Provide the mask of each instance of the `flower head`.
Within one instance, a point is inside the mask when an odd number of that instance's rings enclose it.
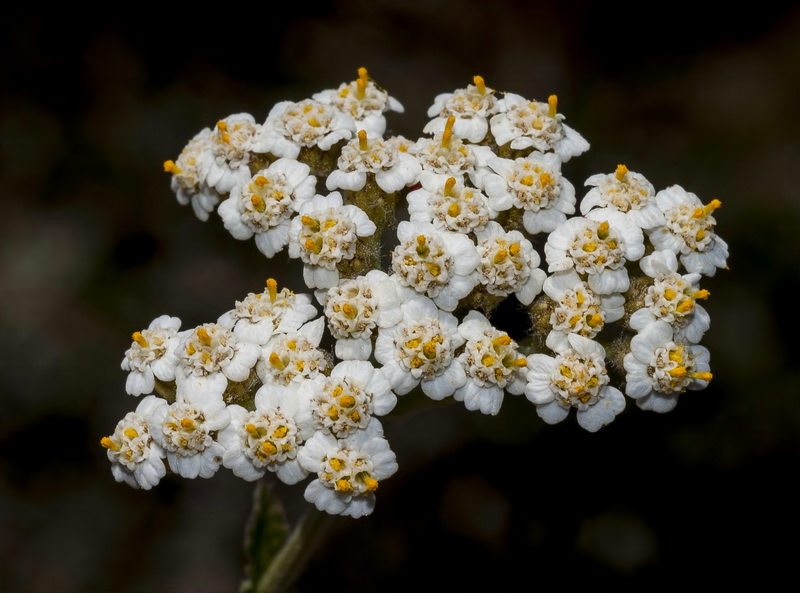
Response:
[[[355,124],[350,116],[329,105],[309,99],[296,103],[288,101],[277,103],[270,112],[263,126],[263,130],[258,142],[259,152],[271,153],[276,156],[294,159],[299,155],[301,148],[316,147],[323,151],[327,151],[340,141],[350,139],[355,131]]]
[[[712,200],[708,205],[703,205],[695,194],[687,192],[680,186],[675,185],[659,192],[656,196],[656,203],[665,215],[666,222],[664,226],[650,230],[649,237],[656,250],[670,250],[680,256],[680,260],[688,272],[713,276],[718,268],[725,267],[728,254],[728,245],[712,231],[717,223],[711,213],[722,205],[719,200]]]
[[[590,147],[587,141],[574,130],[562,123],[564,118],[563,114],[557,112],[557,96],[551,95],[546,103],[527,100],[516,94],[506,93],[499,106],[501,112],[493,116],[490,121],[491,130],[499,147],[510,142],[510,148],[517,150],[531,148],[544,152],[553,151],[565,162],[574,156],[580,155]]]
[[[186,205],[190,203],[195,214],[200,220],[206,221],[216,205],[219,201],[219,194],[206,183],[206,178],[214,158],[212,150],[211,132],[210,128],[204,128],[184,148],[176,161],[167,160],[164,164],[164,170],[172,174],[171,187],[181,205]]]
[[[262,357],[256,367],[257,373],[264,384],[286,386],[292,384],[297,385],[306,379],[313,378],[329,368],[329,360],[324,351],[319,348],[324,329],[324,321],[322,317],[304,325],[296,331],[274,335],[263,348]]]
[[[637,404],[640,408],[662,413],[670,411],[677,403],[679,394],[687,390],[699,390],[705,388],[712,377],[709,365],[709,351],[702,346],[674,341],[673,329],[664,321],[657,321],[643,328],[631,341],[631,352],[625,355],[623,363],[626,371],[626,394],[637,400]]]
[[[125,356],[121,364],[122,369],[129,372],[126,382],[126,391],[130,394],[136,396],[153,393],[155,385],[155,379],[166,382],[175,380],[175,370],[178,363],[178,359],[175,353],[178,341],[177,335],[181,322],[177,317],[170,317],[165,315],[157,318],[151,322],[147,329],[134,333],[131,347],[126,351]]]
[[[357,518],[370,514],[375,507],[375,492],[382,481],[392,476],[398,470],[395,456],[383,435],[383,431],[377,419],[373,419],[364,430],[358,430],[343,440],[337,440],[333,435],[318,431],[307,443],[298,456],[300,463],[305,470],[318,476],[306,487],[305,499],[314,504],[317,509],[332,514],[339,514]]]
[[[342,189],[356,191],[363,189],[366,184],[368,175],[373,175],[377,184],[385,193],[394,193],[408,185],[415,183],[421,170],[419,163],[412,155],[399,151],[395,143],[377,138],[368,138],[366,130],[360,130],[356,138],[344,146],[337,164],[338,168],[331,172],[326,182],[328,190]]]
[[[112,474],[117,482],[124,482],[133,487],[148,490],[157,484],[166,473],[166,469],[163,460],[165,453],[151,433],[152,416],[155,409],[168,406],[165,401],[151,394],[140,402],[135,412],[129,412],[117,425],[113,434],[101,440],[101,445],[107,449],[107,455],[112,464]]]
[[[407,199],[411,221],[431,222],[436,228],[465,234],[484,227],[491,217],[496,216],[496,212],[490,210],[486,196],[479,190],[466,186],[453,177],[445,178],[438,176],[423,176],[422,188],[409,193]]]
[[[300,208],[299,215],[292,220],[289,231],[289,256],[302,259],[304,263],[304,280],[309,288],[329,288],[337,285],[339,278],[337,263],[354,257],[358,237],[366,237],[375,233],[377,227],[360,208],[352,205],[344,205],[341,195],[336,191],[327,196],[316,196]]]
[[[392,252],[392,265],[399,283],[433,299],[440,308],[449,312],[455,309],[460,299],[468,295],[477,282],[472,273],[479,263],[479,256],[473,242],[465,235],[437,230],[431,223],[409,222],[403,221],[398,228],[398,236],[401,242]]]
[[[231,422],[219,435],[219,442],[224,446],[223,465],[232,470],[235,475],[249,481],[260,479],[267,471],[274,472],[280,480],[287,484],[294,484],[305,478],[309,473],[300,466],[297,456],[304,444],[315,432],[308,400],[295,389],[277,385],[264,385],[255,394],[255,410],[249,411],[238,405],[227,406],[231,416]]]
[[[465,139],[472,143],[481,142],[485,137],[489,127],[488,118],[498,111],[498,102],[495,96],[495,91],[486,87],[484,80],[481,76],[475,76],[472,84],[463,89],[459,89],[451,93],[440,94],[435,98],[434,105],[429,108],[427,117],[434,117],[423,129],[424,133],[440,133],[444,131],[449,117],[453,116],[455,120],[452,128],[454,136]]]
[[[464,401],[467,410],[479,410],[485,414],[497,415],[501,407],[505,389],[514,394],[521,394],[525,388],[525,374],[527,359],[519,355],[516,342],[505,333],[493,327],[486,317],[476,311],[470,311],[458,329],[459,334],[467,340],[464,352],[460,355],[459,360],[465,370],[467,378],[466,384],[455,391],[453,395],[457,401]]]
[[[261,128],[255,121],[252,115],[244,113],[229,116],[222,120],[218,121],[210,137],[213,159],[205,181],[218,192],[222,194],[230,192],[235,185],[246,183],[250,176],[249,164],[252,158],[252,153],[257,150],[256,141],[261,132]]]
[[[581,213],[585,214],[594,208],[609,208],[625,213],[633,223],[643,229],[649,229],[664,224],[664,216],[655,203],[655,191],[652,185],[643,175],[631,171],[624,165],[618,165],[615,173],[594,175],[586,180],[585,185],[593,187],[581,201]]]
[[[598,343],[577,334],[569,334],[567,341],[559,346],[555,358],[540,353],[532,355],[529,360],[528,383],[525,390],[526,397],[536,405],[538,415],[550,425],[559,422],[567,416],[571,408],[576,408],[578,423],[588,431],[595,432],[612,421],[625,408],[625,399],[620,391],[608,385],[609,380],[605,364],[605,350]]]
[[[290,159],[280,159],[254,175],[245,183],[233,187],[229,198],[222,203],[218,210],[226,229],[237,239],[245,240],[255,235],[255,241],[258,248],[266,257],[274,257],[288,242],[289,219],[301,205],[315,195],[316,177],[309,175],[309,166]]]

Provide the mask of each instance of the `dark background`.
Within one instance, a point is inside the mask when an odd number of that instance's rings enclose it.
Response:
[[[360,65],[406,106],[406,115],[389,114],[390,131],[417,138],[436,94],[466,86],[478,72],[489,86],[541,100],[555,92],[568,122],[592,143],[592,149],[563,168],[577,189],[592,173],[613,171],[618,162],[646,175],[659,190],[676,182],[706,202],[719,198],[718,231],[731,245],[730,269],[703,281],[713,325],[704,342],[712,354],[713,381],[707,391],[685,394],[670,415],[645,414],[633,405],[599,434],[588,435],[571,418],[556,427],[545,427],[525,398],[510,396],[495,419],[468,412],[459,404],[443,404],[385,423],[401,470],[382,487],[373,517],[342,522],[300,581],[299,591],[500,591],[551,585],[637,587],[693,582],[717,585],[756,576],[763,586],[787,571],[796,558],[798,443],[798,242],[799,214],[798,81],[800,14],[796,4],[761,2],[744,11],[704,12],[701,3],[654,3],[655,16],[645,17],[641,2],[365,2],[297,3],[279,10],[225,6],[210,14],[182,4],[112,19],[100,13],[19,11],[0,20],[0,356],[3,382],[0,418],[0,590],[11,591],[234,591],[241,571],[241,535],[253,488],[224,470],[211,480],[167,478],[152,492],[139,492],[114,482],[100,441],[138,401],[125,395],[120,362],[134,332],[161,314],[178,315],[186,328],[214,319],[272,274],[299,291],[303,286],[260,255],[252,242],[235,242],[215,217],[205,225],[176,203],[160,163],[177,155],[193,133],[227,115],[247,110],[261,122],[277,100],[299,100],[353,78]],[[279,490],[293,518],[304,508],[301,486]]]

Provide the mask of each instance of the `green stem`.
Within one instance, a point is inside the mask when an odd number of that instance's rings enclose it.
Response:
[[[314,510],[310,510],[302,516],[276,556],[271,561],[268,568],[258,579],[255,589],[255,593],[285,593],[290,590],[321,541],[328,528],[333,525],[337,516]]]

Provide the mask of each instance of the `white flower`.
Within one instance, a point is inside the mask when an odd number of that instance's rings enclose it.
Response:
[[[256,294],[250,293],[241,301],[237,301],[234,309],[220,316],[217,323],[231,330],[237,338],[260,345],[266,344],[274,333],[286,333],[295,331],[302,325],[316,316],[316,309],[311,303],[311,297],[307,294],[295,294],[287,288],[277,291],[277,282],[271,278],[266,281],[267,287],[264,292]]]
[[[455,352],[466,340],[457,331],[459,321],[451,314],[440,310],[432,300],[414,293],[402,306],[403,319],[395,326],[380,330],[375,347],[375,359],[383,365],[382,369],[396,394],[404,395],[420,384],[424,393],[434,400],[440,400],[450,395],[467,381],[464,369],[455,356]]]
[[[498,211],[508,210],[512,207],[524,210],[523,221],[526,230],[531,234],[552,231],[570,215],[575,212],[575,191],[573,185],[561,175],[561,159],[555,154],[534,152],[526,157],[514,160],[494,158],[488,160],[487,166],[495,172],[483,175],[479,181],[490,201],[490,207]]]
[[[576,334],[569,334],[567,341],[559,347],[555,358],[542,354],[533,354],[529,359],[528,383],[525,390],[526,397],[536,405],[537,414],[548,424],[555,424],[564,419],[573,407],[577,409],[577,419],[580,426],[591,432],[595,432],[612,421],[625,407],[624,397],[620,391],[608,385],[609,381],[605,364],[605,350],[596,342]]]
[[[538,268],[541,259],[530,242],[518,231],[505,232],[500,224],[491,221],[482,229],[474,231],[478,240],[477,249],[482,260],[474,273],[479,281],[490,294],[500,296],[515,294],[522,305],[529,305],[540,292],[547,273]]]
[[[228,193],[236,184],[245,184],[250,177],[249,163],[256,148],[255,142],[262,130],[249,113],[242,113],[229,116],[222,120],[218,121],[211,137],[213,159],[206,178],[207,184],[220,193]]]
[[[263,348],[262,357],[256,366],[256,371],[264,384],[277,385],[283,385],[298,384],[306,379],[315,377],[328,368],[329,362],[324,351],[319,348],[324,329],[324,319],[321,317],[304,325],[296,331],[273,336]]]
[[[323,91],[312,96],[314,100],[335,106],[340,111],[352,117],[358,129],[366,130],[369,135],[382,135],[386,128],[386,121],[383,113],[389,111],[404,113],[404,108],[397,100],[381,89],[369,78],[367,68],[358,68],[358,77],[355,81],[341,84],[338,89],[334,89]]]
[[[464,144],[462,140],[453,135],[453,126],[456,118],[452,116],[447,119],[444,131],[435,135],[432,139],[419,139],[411,150],[420,163],[424,172],[440,175],[446,179],[451,176],[461,180],[466,175],[474,176],[478,167],[484,166],[487,160],[494,156],[490,148],[486,146],[470,145]]]
[[[206,221],[216,205],[219,201],[219,194],[206,183],[206,178],[214,158],[212,151],[211,132],[210,128],[203,128],[187,145],[182,151],[176,162],[169,160],[164,163],[164,170],[172,174],[171,187],[181,205],[186,205],[190,203],[195,214],[200,220]]]
[[[218,432],[224,429],[230,423],[230,415],[222,399],[201,394],[183,392],[179,383],[177,401],[169,406],[161,406],[154,409],[152,415],[151,431],[159,444],[165,450],[170,469],[185,478],[193,479],[197,477],[210,478],[215,474],[222,462],[225,449],[215,438]]]
[[[654,252],[640,261],[640,266],[646,274],[654,279],[653,285],[648,288],[644,298],[645,307],[634,312],[630,318],[630,328],[640,331],[650,324],[659,320],[667,323],[673,328],[675,340],[698,343],[710,326],[710,317],[703,307],[696,302],[699,299],[706,299],[710,293],[706,290],[699,290],[697,284],[700,278],[700,274],[681,275],[677,273],[678,264],[675,254],[670,250]]]
[[[324,295],[324,311],[331,333],[336,340],[335,353],[338,358],[344,360],[367,360],[372,352],[372,342],[371,338],[376,327],[383,328],[394,326],[402,317],[401,302],[396,282],[380,270],[372,270],[365,275],[351,280],[342,280],[338,286],[330,288]]]
[[[407,286],[433,299],[439,307],[446,311],[451,311],[455,309],[460,299],[468,295],[475,285],[476,280],[472,274],[479,262],[479,255],[472,241],[464,235],[438,230],[430,223],[411,222],[405,221],[398,226],[398,237],[401,242],[392,252],[392,265],[400,284]]]
[[[422,188],[408,193],[407,200],[411,221],[432,222],[436,228],[465,234],[485,226],[489,219],[495,217],[498,213],[489,209],[487,198],[478,190],[466,186],[452,177],[446,179],[438,175],[429,175],[422,178]]]
[[[688,272],[713,276],[718,268],[726,267],[728,252],[728,245],[712,231],[717,223],[711,213],[722,205],[719,200],[712,200],[709,204],[704,206],[695,194],[687,192],[680,186],[675,185],[659,192],[656,196],[656,203],[664,213],[666,220],[665,226],[654,229],[649,233],[649,237],[657,251],[668,249],[680,256],[680,260]]]
[[[228,381],[240,382],[247,379],[260,354],[260,349],[256,344],[238,339],[232,331],[218,324],[207,323],[192,331],[184,332],[177,350],[179,358],[179,370],[176,374],[178,389],[183,391],[190,397],[198,397],[208,395],[221,396],[227,387]]]
[[[447,120],[450,116],[454,116],[453,134],[457,137],[466,139],[470,142],[475,143],[481,142],[485,137],[489,127],[488,118],[498,111],[497,100],[494,95],[494,90],[487,88],[482,76],[475,76],[473,80],[474,84],[464,89],[459,89],[452,93],[441,94],[436,97],[433,105],[428,109],[428,117],[434,117],[423,129],[424,133],[440,133],[444,131]]]
[[[655,191],[651,183],[641,174],[629,171],[625,165],[618,165],[615,174],[598,174],[590,177],[585,181],[585,186],[593,186],[581,202],[581,213],[585,214],[594,208],[610,208],[625,213],[633,223],[643,229],[649,229],[665,224],[664,215],[655,203]]]
[[[124,482],[133,487],[148,490],[157,484],[166,473],[166,469],[163,460],[165,453],[151,435],[152,414],[155,409],[162,406],[166,409],[167,403],[153,394],[142,399],[135,412],[129,412],[117,425],[113,434],[101,440],[101,445],[107,449],[107,455],[112,464],[112,474],[117,482]]]
[[[329,377],[319,376],[300,385],[299,392],[309,399],[316,429],[330,433],[340,440],[356,431],[366,429],[372,417],[388,414],[396,405],[397,399],[382,371],[374,368],[368,361],[344,361],[335,366]]]
[[[459,360],[464,367],[467,377],[466,385],[455,390],[453,395],[455,400],[464,402],[467,410],[479,410],[485,414],[495,415],[499,412],[504,396],[504,389],[513,394],[520,394],[524,391],[526,382],[525,377],[526,358],[520,356],[517,350],[517,344],[507,334],[496,329],[483,315],[476,311],[470,311],[458,329],[459,334],[467,340],[464,352],[460,355]]]
[[[231,189],[230,197],[221,204],[218,210],[225,227],[236,239],[246,240],[255,235],[255,241],[258,248],[265,256],[272,257],[288,243],[289,220],[299,205],[312,198],[315,193],[316,177],[309,175],[309,166],[290,159],[280,159],[254,175],[246,182]]]
[[[530,101],[516,94],[506,93],[499,105],[501,112],[493,116],[490,121],[491,130],[498,147],[510,142],[510,148],[517,150],[531,148],[544,152],[553,151],[565,162],[574,156],[580,155],[589,148],[588,142],[574,130],[562,123],[564,116],[557,112],[557,99],[555,95],[550,96],[547,103]]]
[[[352,205],[344,205],[341,195],[336,191],[327,196],[318,195],[301,206],[298,216],[291,221],[289,232],[289,257],[301,258],[304,263],[304,280],[309,288],[328,288],[338,285],[339,273],[336,266],[341,260],[354,258],[357,237],[366,237],[375,233],[377,227],[360,208]]]
[[[568,346],[567,337],[570,333],[592,339],[601,331],[605,324],[619,320],[624,316],[624,298],[622,294],[596,295],[574,270],[562,271],[548,277],[544,283],[544,291],[555,303],[549,321],[553,328],[547,338],[547,345],[555,351]]]
[[[563,223],[548,236],[545,253],[550,272],[564,271],[573,268],[581,275],[587,275],[590,288],[597,294],[608,294],[626,291],[629,287],[629,280],[625,265],[627,261],[636,261],[643,255],[644,249],[642,231],[620,212],[608,209],[592,210],[585,218],[572,218]]]
[[[375,493],[381,481],[387,479],[397,471],[397,463],[377,419],[373,419],[365,430],[357,431],[345,439],[338,441],[330,434],[318,432],[308,441],[298,457],[303,468],[318,476],[306,487],[305,499],[314,504],[317,509],[332,514],[339,514],[357,518],[370,514],[375,506]]]
[[[665,322],[657,321],[645,327],[631,341],[631,352],[625,355],[623,362],[626,373],[626,394],[637,400],[637,404],[640,408],[661,413],[667,412],[675,407],[679,394],[687,390],[699,390],[705,388],[712,377],[709,365],[709,353],[707,349],[698,345],[682,343],[674,341],[672,328]]]
[[[175,370],[178,363],[178,359],[175,353],[178,341],[176,336],[181,323],[180,318],[163,315],[154,319],[146,329],[132,334],[133,342],[127,351],[121,365],[122,369],[129,372],[126,382],[126,391],[131,395],[137,396],[152,393],[155,386],[155,379],[166,382],[175,380]]]
[[[280,157],[296,159],[303,147],[317,147],[325,152],[340,141],[350,139],[355,131],[355,125],[351,117],[332,106],[310,99],[295,103],[288,101],[280,102],[273,107],[263,125],[263,130],[258,142],[258,150]]]
[[[223,465],[232,470],[235,475],[248,481],[260,479],[267,471],[274,472],[280,480],[287,484],[294,484],[305,478],[309,473],[300,466],[297,456],[303,445],[315,432],[309,401],[294,388],[272,385],[264,385],[255,394],[255,410],[251,412],[238,405],[227,406],[232,421],[219,435],[218,440],[224,446]]]
[[[415,183],[421,170],[420,164],[412,155],[399,151],[395,143],[377,138],[368,138],[365,130],[359,130],[357,137],[344,146],[337,164],[338,168],[330,173],[325,184],[328,190],[340,189],[358,191],[364,188],[369,173],[373,175],[378,186],[386,193],[393,193]]]

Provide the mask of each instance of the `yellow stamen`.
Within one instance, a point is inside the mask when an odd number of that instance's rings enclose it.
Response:
[[[260,187],[262,187],[268,184],[268,180],[265,176],[261,175],[260,175],[255,178],[254,183]]]
[[[313,127],[321,127],[321,124],[318,119],[314,116],[310,116],[307,120],[308,124]]]
[[[420,358],[416,356],[409,363],[410,367],[415,369],[421,367],[424,363],[424,361]]]
[[[624,165],[623,164],[619,164],[616,169],[616,176],[617,180],[622,181],[623,181],[628,172],[628,168]]]
[[[494,263],[497,264],[503,263],[508,257],[508,251],[502,249],[497,251],[493,259]]]
[[[342,492],[348,492],[352,491],[352,486],[348,480],[343,478],[336,481],[336,490]]]
[[[274,352],[269,355],[269,361],[273,366],[282,371],[285,369],[285,366],[279,355]]]
[[[581,315],[575,315],[569,319],[570,326],[574,327],[581,319]]]
[[[576,294],[577,304],[581,305],[585,302],[585,298],[583,292],[579,290]]]
[[[473,82],[477,89],[480,94],[485,94],[486,90],[485,81],[480,75],[473,76]]]
[[[414,349],[418,348],[420,344],[420,340],[416,339],[413,339],[406,342],[406,347],[410,349]]]
[[[207,365],[210,364],[211,358],[210,354],[207,352],[203,352],[202,355],[203,364]]]
[[[534,181],[534,179],[532,175],[525,175],[520,181],[521,184],[529,187],[533,185]]]
[[[460,214],[460,209],[461,211],[459,204],[456,202],[452,202],[448,208],[448,214],[451,218],[455,218],[456,217]]]
[[[693,294],[691,298],[698,299],[706,299],[710,296],[710,292],[708,290],[702,289]]]
[[[671,301],[677,296],[677,294],[675,290],[668,288],[666,289],[665,289],[663,294],[666,300]]]
[[[594,242],[587,242],[587,243],[583,245],[582,249],[587,252],[592,252],[596,250],[598,245]]]
[[[338,458],[332,458],[329,462],[332,469],[336,470],[334,471],[339,471],[343,469],[345,465],[343,461],[344,460],[342,460]]]
[[[676,309],[677,312],[684,313],[690,311],[694,308],[694,301],[690,299],[686,299],[677,306]]]
[[[354,319],[357,314],[357,308],[352,306],[350,303],[345,303],[342,307],[342,311],[348,319]]]
[[[294,351],[296,350],[296,340],[291,340],[286,343],[286,347],[291,350]]]
[[[609,232],[609,225],[607,221],[603,221],[599,226],[597,232],[598,239],[605,240],[608,238]]]
[[[227,123],[221,120],[217,122],[216,126],[220,132],[227,132],[228,128]]]
[[[113,441],[110,437],[103,437],[100,442],[101,446],[108,449],[115,451],[120,451],[121,446]]]
[[[356,402],[356,400],[353,396],[345,395],[340,397],[338,401],[340,406],[346,408],[350,408],[354,406]]]
[[[276,279],[270,278],[266,280],[266,284],[271,302],[275,302],[277,295],[277,284]]]
[[[424,262],[429,272],[432,276],[437,277],[441,274],[441,269],[439,265],[435,263],[431,262]]]
[[[561,375],[568,379],[572,379],[573,376],[571,368],[565,365],[561,365],[559,369]]]
[[[683,364],[683,356],[684,350],[683,346],[678,346],[675,350],[671,351],[668,356],[669,359],[677,364]]]
[[[192,344],[190,342],[187,346],[186,351],[187,355],[191,356],[192,355],[196,353],[196,351]]]
[[[424,356],[430,360],[435,359],[437,352],[437,345],[434,341],[429,341],[424,344],[422,350]]]
[[[519,358],[514,360],[513,360],[509,366],[513,366],[519,368],[526,367],[527,365],[527,359],[523,358]]]
[[[556,117],[558,100],[556,94],[548,96],[549,112],[549,117],[553,118]]]
[[[284,438],[288,432],[288,428],[284,425],[281,425],[277,427],[273,433],[273,437],[276,438]]]
[[[320,237],[317,241],[310,238],[305,241],[304,245],[305,249],[311,252],[316,253],[320,253],[322,246],[322,241]]]
[[[257,427],[253,424],[249,423],[244,426],[247,433],[253,435],[257,433]]]
[[[367,80],[360,78],[356,80],[356,85],[357,89],[356,94],[357,99],[364,99],[366,95]]]
[[[359,149],[362,151],[367,151],[368,147],[367,134],[365,130],[359,130],[357,135],[359,140]]]
[[[698,372],[692,374],[692,378],[699,380],[705,381],[709,381],[713,378],[713,374],[709,372]]]
[[[132,338],[140,347],[144,348],[148,348],[149,344],[140,332],[137,331],[132,334]]]
[[[174,174],[179,174],[183,171],[171,160],[164,161],[164,171]]]
[[[675,378],[680,378],[684,377],[687,373],[687,369],[683,366],[678,366],[673,369],[666,372],[671,376]]]
[[[447,119],[446,123],[442,138],[441,147],[444,148],[449,148],[453,133],[452,129],[455,121],[455,116],[451,116]]]
[[[199,340],[206,346],[210,347],[212,343],[212,339],[205,328],[201,327],[197,329],[196,334]]]
[[[263,198],[257,195],[253,194],[251,197],[251,202],[255,210],[261,213],[265,212],[266,208],[266,204]]]
[[[139,435],[137,431],[132,428],[128,428],[124,430],[123,434],[130,439],[134,439],[138,437]]]
[[[349,418],[355,423],[356,423],[360,422],[361,418],[361,417],[357,410],[353,410],[346,416]]]
[[[590,317],[587,321],[588,325],[593,328],[599,326],[603,324],[603,320],[601,316],[598,314],[594,314],[594,315]]]
[[[539,180],[542,186],[545,186],[553,184],[553,180],[551,176],[546,172],[544,172],[539,175]]]
[[[511,338],[506,334],[497,337],[492,340],[492,345],[496,348],[502,346],[508,346],[511,342]]]
[[[515,257],[519,255],[521,248],[520,244],[519,243],[515,243],[509,246],[509,252],[512,257]]]
[[[357,71],[359,81],[360,80],[362,80],[366,83],[368,80],[368,70],[364,67],[359,67]]]
[[[262,451],[270,456],[275,455],[278,451],[277,447],[272,443],[268,441],[264,441],[261,446]]]
[[[339,416],[338,409],[336,406],[331,406],[326,413],[328,417],[334,421],[338,420]]]
[[[457,182],[454,177],[451,177],[446,180],[443,192],[445,196],[452,196],[452,191]]]
[[[489,367],[494,365],[496,361],[495,357],[492,356],[488,354],[484,354],[481,360],[481,363],[485,366]]]
[[[195,430],[196,427],[194,422],[191,419],[187,418],[183,418],[180,422],[181,428],[185,430]]]
[[[695,237],[696,241],[700,241],[707,236],[707,232],[706,234],[701,228],[700,230],[698,230]]]
[[[343,391],[342,387],[337,385],[334,389],[333,388],[332,394],[334,398],[338,398],[343,392]]]

